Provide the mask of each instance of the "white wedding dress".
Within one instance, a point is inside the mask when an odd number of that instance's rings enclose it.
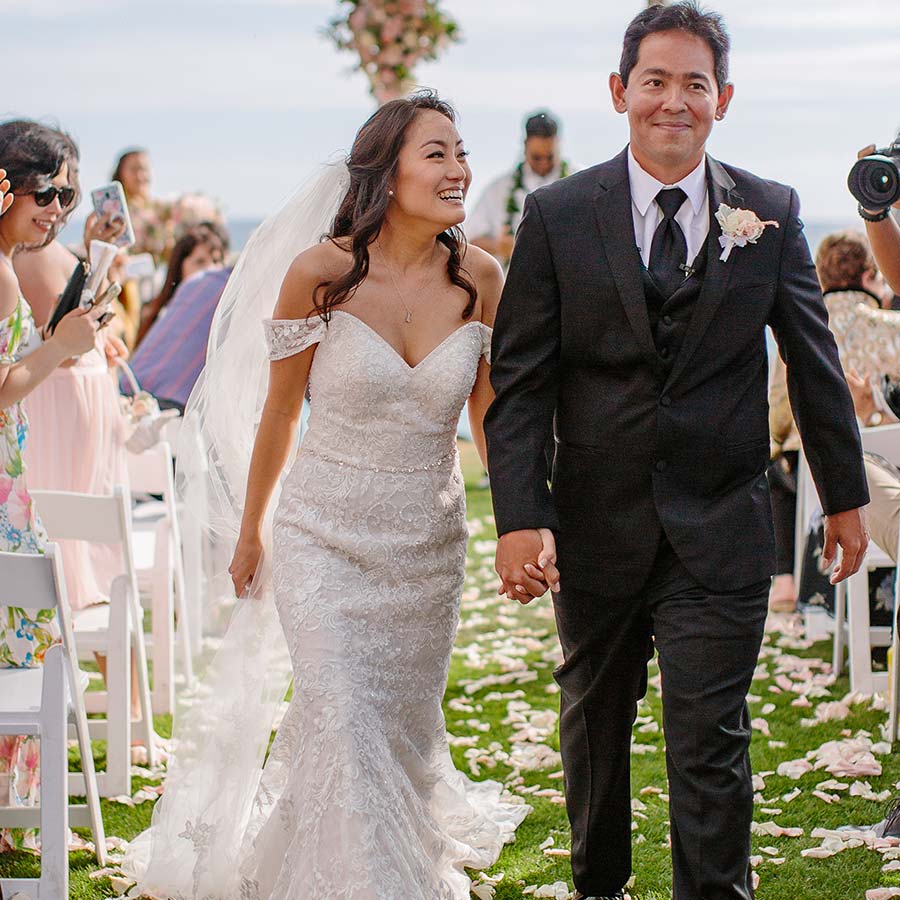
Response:
[[[463,869],[489,867],[528,810],[492,782],[474,783],[453,768],[441,706],[458,619],[466,556],[465,494],[456,450],[456,424],[475,380],[480,357],[489,352],[490,329],[477,321],[462,325],[413,368],[383,338],[356,316],[337,310],[327,326],[321,319],[264,322],[270,359],[281,359],[318,343],[310,375],[311,416],[299,453],[284,483],[274,519],[273,579],[276,605],[291,657],[294,694],[267,761],[258,800],[272,807],[241,867],[241,900],[468,900],[471,882]]]

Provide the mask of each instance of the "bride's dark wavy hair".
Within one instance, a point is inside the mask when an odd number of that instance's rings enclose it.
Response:
[[[356,135],[347,163],[350,175],[350,186],[340,205],[327,238],[336,244],[341,238],[348,238],[352,257],[352,267],[337,279],[318,283],[313,296],[316,312],[327,321],[333,308],[351,299],[369,272],[369,244],[376,238],[384,223],[389,203],[389,189],[397,174],[399,158],[409,126],[421,111],[433,110],[443,115],[455,124],[457,120],[454,108],[431,90],[422,90],[402,99],[390,101],[383,105],[365,122]],[[447,272],[451,283],[466,291],[470,299],[461,315],[467,320],[473,313],[477,298],[475,283],[461,263],[466,244],[465,236],[461,229],[455,226],[438,235],[437,240],[449,249]]]

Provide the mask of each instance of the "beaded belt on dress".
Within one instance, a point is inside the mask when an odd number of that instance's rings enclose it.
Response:
[[[457,451],[455,447],[439,459],[427,464],[415,466],[399,466],[371,465],[361,462],[342,460],[322,453],[311,447],[302,446],[300,452],[301,456],[307,454],[339,466],[380,473],[399,474],[409,474],[436,469],[444,465],[455,457]]]

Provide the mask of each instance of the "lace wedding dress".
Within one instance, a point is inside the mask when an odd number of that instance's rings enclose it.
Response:
[[[489,353],[490,329],[477,321],[462,325],[413,368],[376,332],[354,315],[336,310],[327,326],[321,319],[264,322],[270,359],[281,359],[318,343],[310,375],[311,417],[300,451],[285,480],[274,518],[273,580],[275,601],[291,657],[294,694],[265,766],[255,805],[268,811],[248,839],[240,869],[240,900],[468,900],[471,882],[464,869],[489,867],[529,809],[492,782],[474,783],[453,768],[441,706],[458,618],[466,554],[465,494],[456,451],[456,422],[474,383],[481,355]]]

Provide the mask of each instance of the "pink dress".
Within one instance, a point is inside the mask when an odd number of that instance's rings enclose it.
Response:
[[[120,413],[116,385],[108,369],[103,347],[99,344],[72,366],[58,368],[24,400],[31,426],[25,458],[29,476],[29,487],[35,490],[60,490],[109,495],[117,485],[127,485],[126,448],[127,428]],[[116,547],[79,541],[60,541],[68,596],[72,610],[78,610],[107,599],[111,579],[123,571],[120,550]]]

